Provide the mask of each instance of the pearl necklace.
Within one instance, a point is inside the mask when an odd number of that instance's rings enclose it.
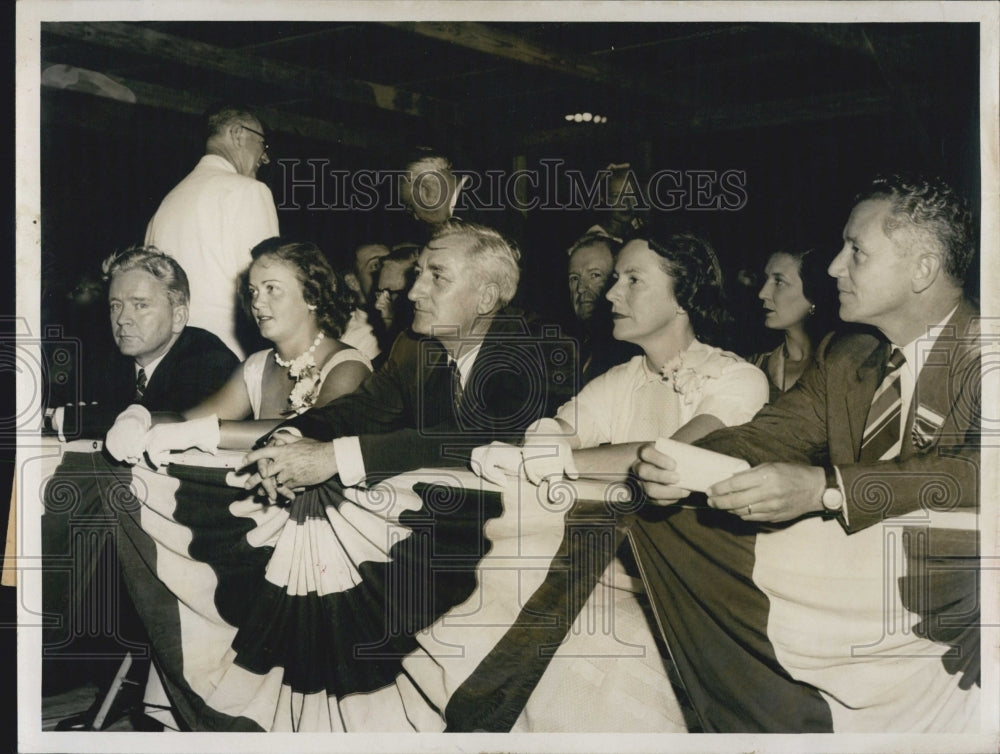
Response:
[[[276,363],[281,367],[289,369],[289,375],[295,378],[310,366],[315,366],[313,354],[322,341],[325,337],[325,333],[321,329],[317,335],[312,344],[308,349],[294,359],[287,361],[283,360],[278,353],[276,348],[273,353]]]

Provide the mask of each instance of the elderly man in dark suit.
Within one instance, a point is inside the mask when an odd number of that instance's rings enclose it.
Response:
[[[649,579],[650,597],[701,725],[709,731],[811,732],[840,731],[973,732],[979,726],[978,535],[981,399],[979,310],[963,295],[963,283],[975,250],[971,213],[950,187],[936,178],[879,178],[859,197],[843,231],[843,247],[828,269],[839,290],[841,319],[871,327],[835,333],[820,344],[815,363],[794,387],[745,425],[713,432],[695,445],[749,461],[751,467],[709,488],[707,509],[670,508],[688,493],[677,485],[684,470],[652,445],[643,447],[635,469],[652,501],[669,506],[638,517],[629,535]]]
[[[387,362],[352,394],[300,415],[275,431],[268,446],[249,453],[245,462],[259,464],[248,486],[261,480],[268,494],[293,496],[292,488],[317,484],[337,474],[344,486],[373,481],[424,466],[465,465],[474,447],[495,440],[515,440],[557,400],[551,386],[561,382],[571,389],[571,381],[551,373],[544,356],[552,347],[562,347],[562,341],[544,342],[531,334],[523,318],[501,316],[501,311],[515,294],[519,276],[517,251],[493,230],[472,224],[449,223],[436,233],[417,259],[416,279],[407,296],[414,304],[413,334],[403,333],[396,339]],[[573,360],[569,352],[557,361],[572,369]],[[305,436],[297,440],[287,429]]]
[[[149,411],[183,411],[196,405],[221,387],[238,364],[236,357],[213,333],[188,325],[189,284],[185,272],[175,259],[150,247],[135,247],[105,259],[103,270],[109,285],[109,299],[112,333],[119,352],[103,371],[97,394],[89,405],[56,409],[52,423],[64,438],[102,438],[122,411],[131,404],[137,404]]]

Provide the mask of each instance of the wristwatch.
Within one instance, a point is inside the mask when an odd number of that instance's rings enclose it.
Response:
[[[826,479],[825,488],[824,488],[821,499],[825,514],[835,515],[841,511],[844,501],[844,497],[839,485],[837,475],[834,468],[832,466],[824,468]]]

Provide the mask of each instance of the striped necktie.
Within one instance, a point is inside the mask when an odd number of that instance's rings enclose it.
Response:
[[[464,391],[461,381],[461,375],[455,360],[449,358],[449,370],[454,401],[454,405],[457,410],[461,402]]]
[[[143,368],[139,368],[136,378],[134,402],[141,402],[147,385],[147,377]]]
[[[902,352],[897,348],[893,352],[888,362],[885,375],[874,395],[864,431],[859,459],[861,461],[875,461],[895,457],[897,445],[901,435],[901,382],[899,369],[906,362]]]

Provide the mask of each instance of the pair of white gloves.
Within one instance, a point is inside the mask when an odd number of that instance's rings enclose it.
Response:
[[[474,449],[471,455],[471,465],[473,470],[488,481],[501,486],[506,485],[506,475],[523,475],[535,485],[561,478],[576,479],[580,476],[573,457],[573,450],[567,438],[567,429],[554,418],[543,418],[533,423],[525,432],[523,445],[519,447],[497,441],[485,446]]]
[[[140,404],[132,404],[120,414],[106,436],[104,446],[108,453],[117,460],[133,465],[139,462],[145,454],[153,465],[158,467],[167,463],[171,451],[195,448],[213,454],[217,452],[220,436],[218,419],[215,414],[197,419],[181,422],[152,424],[150,412]]]

